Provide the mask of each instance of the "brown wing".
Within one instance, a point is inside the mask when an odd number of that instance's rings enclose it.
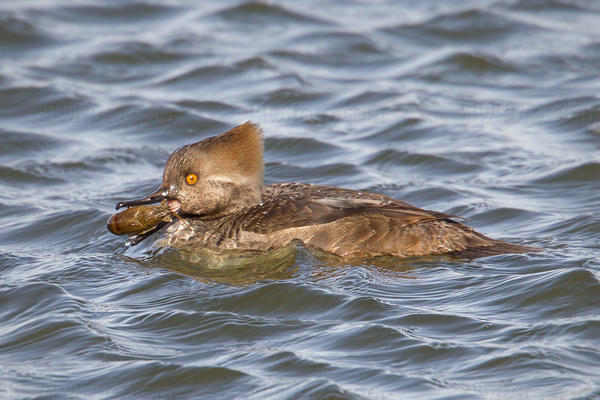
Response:
[[[280,230],[299,227],[326,224],[345,218],[358,216],[377,215],[386,216],[395,220],[398,225],[408,225],[426,221],[452,218],[453,216],[442,213],[420,209],[411,205],[389,197],[366,192],[355,191],[326,186],[292,183],[294,184],[278,184],[265,187],[263,199],[260,205],[248,211],[244,218],[242,228],[249,231],[265,234]]]
[[[344,257],[368,257],[384,255],[407,256],[417,256],[437,254],[449,254],[471,258],[496,254],[531,251],[531,248],[513,245],[491,239],[452,219],[457,217],[438,212],[420,209],[409,204],[386,196],[331,187],[301,184],[278,184],[265,187],[262,204],[250,210],[242,223],[242,229],[256,233],[267,235],[275,242],[299,239],[307,244]]]

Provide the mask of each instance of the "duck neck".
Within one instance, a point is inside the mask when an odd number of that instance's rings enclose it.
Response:
[[[226,194],[221,201],[219,206],[216,207],[208,213],[195,216],[205,220],[213,220],[242,214],[249,209],[257,205],[261,201],[262,195],[262,188],[259,189],[251,185],[247,184],[221,183],[226,186],[223,189]]]

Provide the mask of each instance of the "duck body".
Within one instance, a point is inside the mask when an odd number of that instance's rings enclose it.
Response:
[[[380,256],[406,257],[432,255],[448,255],[457,257],[472,258],[513,252],[520,253],[535,250],[529,247],[515,245],[491,239],[454,220],[455,216],[421,209],[387,196],[332,187],[298,183],[283,183],[264,186],[262,199],[257,205],[234,214],[217,218],[185,217],[185,223],[176,222],[166,229],[163,236],[158,242],[160,246],[180,248],[201,247],[209,249],[225,249],[271,251],[285,246],[294,240],[299,240],[308,247],[331,253],[344,258],[368,258]]]
[[[516,245],[490,238],[457,221],[457,217],[440,212],[425,210],[387,196],[333,187],[299,183],[284,183],[262,186],[262,137],[257,125],[246,123],[224,134],[178,149],[167,161],[161,187],[153,194],[143,199],[120,203],[116,207],[144,204],[168,199],[172,211],[181,216],[164,229],[157,245],[172,247],[270,251],[287,245],[294,240],[300,240],[308,247],[331,253],[344,258],[366,258],[382,256],[409,257],[415,256],[444,255],[471,258],[508,253],[523,253],[538,250],[531,247]]]

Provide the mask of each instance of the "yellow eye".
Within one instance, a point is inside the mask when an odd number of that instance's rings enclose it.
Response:
[[[192,174],[187,175],[186,180],[186,182],[190,185],[192,185],[196,183],[198,178],[197,179],[197,175],[192,173]]]

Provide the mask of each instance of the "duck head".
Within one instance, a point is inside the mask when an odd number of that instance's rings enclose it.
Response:
[[[262,133],[259,126],[249,121],[223,134],[181,147],[171,154],[166,163],[161,186],[153,193],[142,199],[121,202],[117,204],[116,208],[155,203],[167,199],[171,210],[183,214],[206,216],[223,216],[252,206],[261,201],[263,180],[263,148]]]

